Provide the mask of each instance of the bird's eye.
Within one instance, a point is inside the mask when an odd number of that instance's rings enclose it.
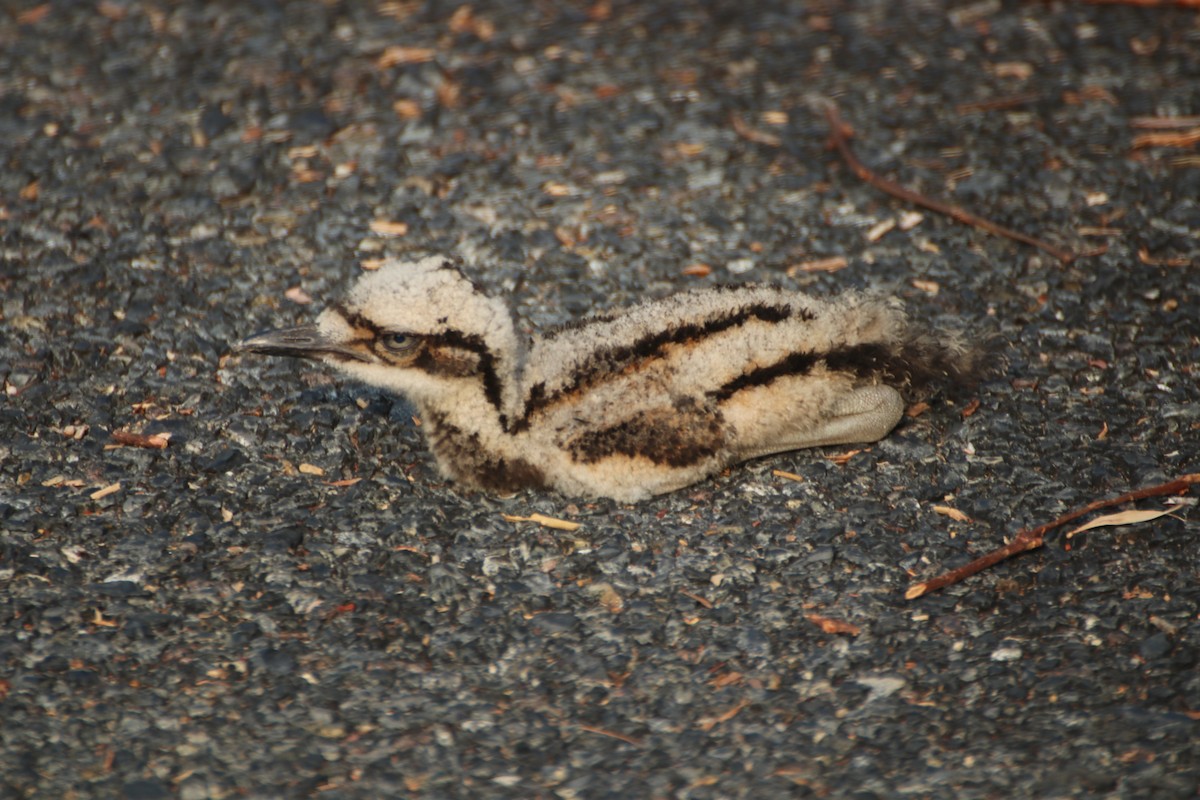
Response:
[[[412,348],[416,340],[408,335],[401,333],[386,333],[381,336],[380,340],[384,348],[392,352],[403,352]]]

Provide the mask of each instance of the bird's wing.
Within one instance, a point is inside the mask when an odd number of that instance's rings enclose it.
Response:
[[[608,408],[606,413],[587,420],[579,419],[560,428],[558,445],[577,463],[594,464],[611,459],[644,459],[663,469],[686,469],[708,464],[722,457],[727,445],[725,424],[715,404],[699,402],[689,397],[664,397],[648,402],[629,402],[621,406]]]

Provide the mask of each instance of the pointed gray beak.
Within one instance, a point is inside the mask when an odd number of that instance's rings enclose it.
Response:
[[[247,338],[235,345],[236,350],[279,356],[285,356],[320,360],[329,355],[337,360],[351,360],[366,361],[365,355],[345,346],[340,342],[332,340],[321,334],[316,325],[304,325],[295,327],[266,331]]]

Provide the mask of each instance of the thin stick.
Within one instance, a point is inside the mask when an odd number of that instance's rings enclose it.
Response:
[[[1146,498],[1188,493],[1191,484],[1200,483],[1200,473],[1192,473],[1162,484],[1126,493],[1111,499],[1096,501],[1050,522],[1031,529],[1023,529],[1008,543],[961,567],[942,574],[928,581],[914,585],[905,592],[906,599],[913,599],[961,581],[1017,554],[1043,546],[1047,532],[1095,511]]]
[[[642,742],[640,739],[613,731],[593,726],[582,724],[577,725],[583,731],[613,738],[636,747],[642,747]]]
[[[858,160],[849,145],[847,135],[848,130],[833,102],[829,101],[824,105],[830,128],[831,141],[845,162],[860,179],[880,190],[904,201],[926,208],[987,232],[1027,244],[1047,252],[1065,264],[1069,264],[1077,257],[1074,252],[1058,247],[1042,240],[1005,227],[971,213],[962,208],[927,197],[877,175]]]
[[[171,433],[141,434],[119,429],[111,432],[110,437],[117,445],[137,447],[152,449],[165,449],[168,445]]]

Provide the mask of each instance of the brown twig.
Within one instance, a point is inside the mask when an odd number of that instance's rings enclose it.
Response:
[[[593,726],[582,724],[577,725],[583,731],[600,735],[616,739],[636,747],[642,747],[642,742],[640,739],[613,731]]]
[[[860,179],[882,191],[909,203],[929,209],[990,233],[1012,239],[1045,251],[1065,264],[1071,263],[1077,256],[1074,252],[1061,248],[1039,239],[1005,227],[971,213],[962,208],[927,197],[877,175],[858,160],[848,143],[848,128],[842,120],[835,104],[831,101],[824,105],[830,128],[831,141],[845,162]]]
[[[139,434],[124,430],[113,430],[110,435],[112,441],[119,445],[145,448],[150,449],[165,449],[168,445],[170,433],[146,434]]]
[[[782,139],[778,135],[760,130],[752,127],[738,114],[732,113],[730,118],[733,129],[740,136],[752,142],[769,146],[778,147],[782,145]]]
[[[1136,150],[1153,147],[1189,147],[1200,141],[1200,128],[1193,128],[1189,130],[1145,133],[1134,137],[1131,143],[1131,148]]]
[[[1035,528],[1020,530],[1010,542],[963,566],[911,587],[906,592],[905,597],[910,600],[961,581],[1017,554],[1044,546],[1047,532],[1095,511],[1146,498],[1188,493],[1191,484],[1200,483],[1200,473],[1192,473],[1162,484],[1126,493],[1114,498],[1097,501]]]

